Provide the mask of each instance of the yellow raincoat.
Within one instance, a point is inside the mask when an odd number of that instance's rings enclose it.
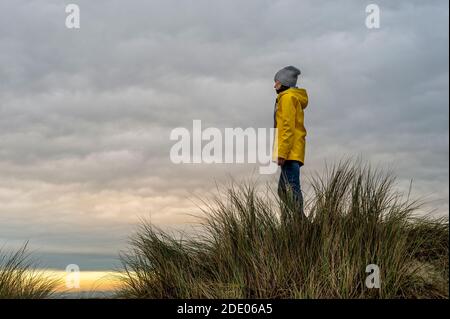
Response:
[[[274,139],[273,158],[274,162],[279,157],[289,160],[295,160],[300,161],[303,165],[305,162],[305,146],[306,142],[305,138],[307,134],[304,124],[304,110],[308,104],[308,96],[306,90],[302,88],[290,88],[278,94],[275,110],[275,126],[276,130]]]

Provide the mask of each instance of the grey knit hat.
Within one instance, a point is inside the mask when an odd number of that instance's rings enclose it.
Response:
[[[298,76],[301,74],[300,70],[293,66],[287,66],[276,73],[274,79],[276,81],[280,81],[281,84],[288,87],[295,87],[297,83]]]

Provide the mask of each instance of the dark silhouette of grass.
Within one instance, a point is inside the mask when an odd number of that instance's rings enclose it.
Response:
[[[13,253],[6,254],[0,250],[0,299],[39,299],[48,298],[52,296],[59,282],[59,280],[45,276],[42,271],[36,269],[37,263],[31,259],[29,254],[27,251],[27,243],[20,248],[20,249]]]
[[[144,222],[131,240],[130,250],[120,256],[126,273],[121,278],[123,286],[116,294],[121,298],[448,298],[448,220],[414,216],[421,203],[409,201],[394,191],[394,176],[347,160],[327,169],[323,177],[317,176],[311,179],[313,193],[305,206],[308,220],[297,219],[292,201],[282,202],[271,192],[260,192],[251,184],[231,187],[208,205],[201,223],[206,231],[198,235],[180,239],[160,230],[149,222]],[[369,263],[379,265],[381,284],[379,289],[366,288],[366,267]]]

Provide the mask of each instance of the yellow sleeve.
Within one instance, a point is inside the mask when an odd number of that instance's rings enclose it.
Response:
[[[277,121],[278,137],[278,157],[282,158],[287,159],[294,142],[295,116],[296,114],[295,107],[292,101],[292,98],[288,95],[283,95],[278,103],[278,108],[276,116]]]

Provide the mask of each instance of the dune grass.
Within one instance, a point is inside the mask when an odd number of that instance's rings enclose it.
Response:
[[[126,273],[121,278],[122,285],[116,296],[120,298],[448,298],[448,220],[415,215],[420,204],[403,197],[395,191],[395,178],[390,174],[350,161],[345,161],[328,168],[323,176],[316,175],[310,182],[312,193],[306,196],[305,210],[308,216],[307,220],[296,218],[294,205],[288,201],[282,202],[269,189],[262,192],[251,184],[230,187],[208,204],[200,223],[205,230],[195,236],[175,236],[161,230],[145,221],[130,241],[130,250],[120,256]],[[380,269],[380,289],[366,287],[366,267],[375,263]]]
[[[59,280],[50,277],[43,274],[44,273],[36,268],[37,264],[34,260],[30,258],[30,254],[27,251],[27,245],[25,244],[18,250],[12,253],[8,253],[0,251],[0,299],[40,299],[49,298],[53,295],[58,284]]]

